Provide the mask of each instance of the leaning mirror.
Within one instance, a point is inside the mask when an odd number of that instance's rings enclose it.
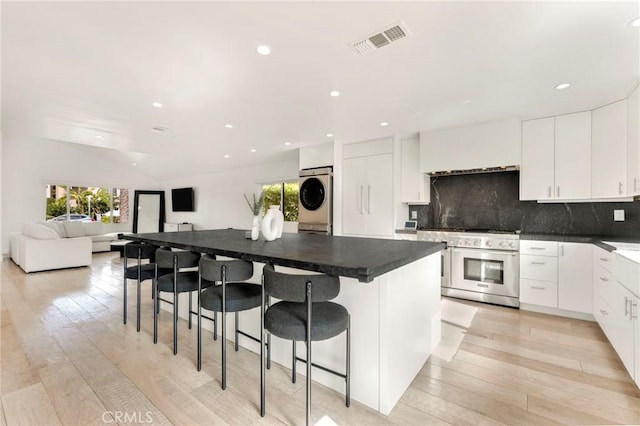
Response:
[[[133,233],[163,232],[165,219],[165,195],[164,191],[148,191],[136,190],[134,194],[134,208]]]

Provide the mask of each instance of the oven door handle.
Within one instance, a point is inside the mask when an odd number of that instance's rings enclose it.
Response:
[[[480,253],[486,254],[506,256],[513,256],[513,257],[517,256],[518,252],[494,250],[476,249],[453,248],[452,248],[451,251],[454,253],[477,253],[482,252]]]

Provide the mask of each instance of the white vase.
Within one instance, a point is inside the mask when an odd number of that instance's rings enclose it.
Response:
[[[251,232],[251,239],[255,241],[259,238],[260,226],[260,216],[256,214],[253,218]]]
[[[267,212],[262,221],[261,228],[262,233],[266,241],[272,241],[276,239],[281,237],[283,229],[284,221],[284,217],[282,213],[279,209],[279,205],[272,205]]]

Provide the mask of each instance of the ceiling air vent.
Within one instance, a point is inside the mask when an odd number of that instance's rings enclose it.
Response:
[[[402,39],[410,35],[411,34],[406,26],[401,20],[388,26],[350,44],[360,54],[364,55]]]

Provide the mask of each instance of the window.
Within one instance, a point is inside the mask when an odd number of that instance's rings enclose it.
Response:
[[[286,182],[263,185],[262,189],[263,195],[263,213],[266,213],[270,205],[279,205],[284,216],[284,220],[290,222],[298,222],[298,195],[299,185],[298,181]]]
[[[46,220],[53,221],[83,221],[87,222],[100,221],[104,223],[127,223],[129,219],[128,189],[58,185],[50,184],[45,187],[46,207]]]

